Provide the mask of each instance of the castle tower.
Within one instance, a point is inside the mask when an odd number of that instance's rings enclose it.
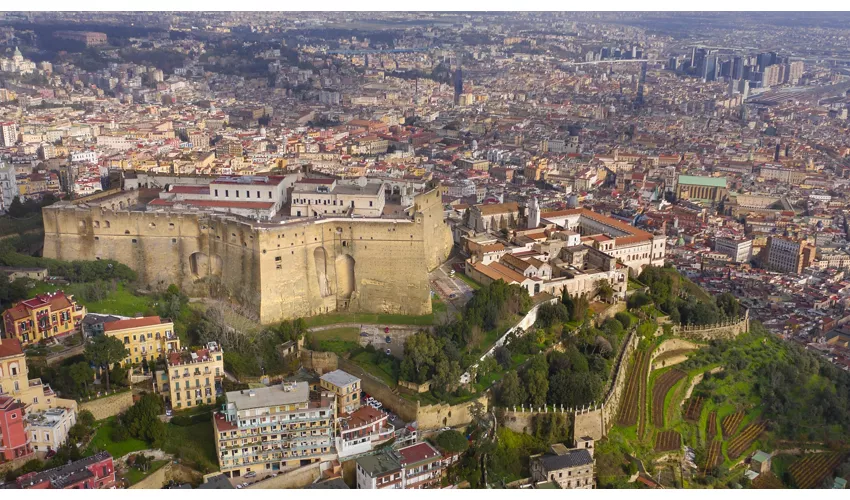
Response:
[[[540,224],[540,210],[538,201],[536,197],[535,197],[530,200],[528,207],[528,214],[527,219],[528,225],[528,229],[533,229],[537,228]]]

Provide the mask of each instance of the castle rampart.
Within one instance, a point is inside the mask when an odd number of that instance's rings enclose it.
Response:
[[[236,301],[263,323],[336,311],[395,313],[419,315],[432,312],[427,272],[445,260],[451,248],[451,234],[444,221],[440,190],[433,190],[416,196],[409,217],[391,219],[345,218],[305,218],[278,223],[259,223],[232,216],[195,211],[165,211],[149,212],[128,209],[139,199],[139,191],[122,192],[86,203],[60,203],[44,208],[45,257],[67,260],[113,259],[127,265],[139,273],[140,281],[150,286],[162,288],[174,282],[193,296],[210,294]]]

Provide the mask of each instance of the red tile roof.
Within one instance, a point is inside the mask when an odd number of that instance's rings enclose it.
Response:
[[[429,444],[426,442],[421,442],[414,445],[398,450],[399,455],[402,457],[401,462],[405,465],[417,463],[430,459],[435,460],[441,458],[439,452]]]
[[[0,339],[0,359],[7,357],[18,356],[23,354],[22,348],[20,342],[17,338],[7,338],[5,339]]]
[[[107,332],[127,329],[140,327],[157,325],[162,324],[161,318],[158,316],[153,316],[149,317],[146,317],[120,320],[104,323],[104,331]]]

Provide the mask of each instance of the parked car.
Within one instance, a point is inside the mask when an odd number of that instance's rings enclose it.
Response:
[[[384,330],[385,333],[388,334],[390,330],[389,327],[385,327]]]
[[[378,402],[375,402],[370,405],[371,406],[376,409],[380,409],[382,407],[382,403]]]
[[[451,427],[444,427],[440,430],[442,431],[446,431],[451,430]]]
[[[252,471],[247,473],[242,477],[247,478],[253,478],[257,476],[256,472]]]
[[[250,484],[246,482],[243,482],[242,485],[244,487],[246,487]]]
[[[386,336],[385,341],[387,343],[391,343],[392,338],[390,336]]]
[[[240,484],[238,484],[234,487],[237,489],[241,489],[244,487]]]
[[[168,416],[168,417],[172,416],[172,410],[170,409],[166,409],[166,413],[165,411],[166,416]]]
[[[360,335],[362,337],[367,337],[370,335],[366,332],[361,332]]]
[[[457,294],[455,293],[453,293],[449,295],[450,300],[451,299],[455,299],[457,296]]]
[[[387,348],[389,349],[386,349],[385,354],[387,355],[391,355],[391,349]]]

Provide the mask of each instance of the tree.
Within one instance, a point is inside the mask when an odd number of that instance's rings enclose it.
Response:
[[[726,318],[733,319],[737,319],[740,315],[740,304],[735,296],[728,292],[724,292],[717,296],[716,301],[718,307]]]
[[[608,280],[603,279],[596,282],[596,291],[597,297],[599,297],[606,301],[608,301],[612,299],[614,295],[615,291],[611,284]]]
[[[95,337],[85,348],[85,355],[87,359],[101,369],[105,368],[104,372],[106,379],[106,390],[109,391],[110,385],[109,367],[113,364],[122,361],[129,355],[129,351],[125,348],[123,343],[116,338],[103,335]]]
[[[92,381],[94,377],[94,372],[89,363],[85,362],[80,362],[72,365],[69,369],[69,375],[78,389],[82,387],[87,394],[88,392],[88,383]]]
[[[442,431],[437,437],[436,442],[437,446],[443,451],[450,453],[461,453],[466,451],[470,444],[463,434],[455,430]]]
[[[502,380],[499,394],[499,398],[502,404],[507,407],[512,407],[524,403],[527,396],[520,382],[519,377],[515,371],[511,371],[506,374]]]
[[[628,313],[624,312],[619,312],[615,314],[614,318],[621,323],[622,327],[627,330],[632,326],[632,317]]]
[[[512,355],[510,349],[504,346],[501,346],[496,348],[494,352],[494,356],[496,360],[502,368],[507,370],[511,367],[512,363]]]
[[[524,385],[528,388],[529,402],[532,406],[541,406],[545,404],[549,386],[548,373],[548,364],[543,354],[533,358],[523,376]]]
[[[450,392],[455,389],[459,382],[462,372],[458,361],[450,361],[446,359],[443,359],[437,363],[433,379],[433,385],[446,391],[446,392]]]
[[[628,298],[627,302],[627,306],[630,310],[634,309],[638,309],[652,302],[652,299],[648,295],[643,292],[638,291],[633,294]]]
[[[136,403],[132,406],[122,415],[120,425],[127,428],[127,432],[132,436],[145,441],[154,446],[160,444],[164,440],[166,431],[164,423],[158,418],[164,411],[164,405],[161,398],[156,395],[148,393],[144,393]]]

